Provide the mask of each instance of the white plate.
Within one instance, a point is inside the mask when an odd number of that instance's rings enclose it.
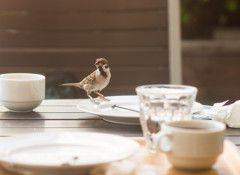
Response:
[[[117,108],[112,108],[113,105],[117,105],[123,107],[139,111],[139,105],[138,98],[135,94],[130,96],[109,96],[110,102],[100,101],[99,100],[100,104],[98,105],[93,103],[89,100],[88,99],[84,100],[77,104],[77,108],[82,111],[89,113],[98,115],[100,116],[106,121],[119,124],[136,125],[140,125],[139,118],[139,113],[123,109]],[[192,113],[202,112],[203,107],[200,103],[196,102],[195,101],[192,109]]]
[[[102,165],[127,158],[133,155],[137,152],[139,147],[138,143],[128,138],[114,135],[106,134],[82,132],[70,132],[68,133],[36,133],[17,137],[7,138],[0,143],[0,164],[4,167],[10,170],[22,173],[52,175],[63,175],[86,174],[94,167]]]

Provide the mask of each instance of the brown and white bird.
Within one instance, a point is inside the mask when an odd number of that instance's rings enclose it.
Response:
[[[60,85],[62,86],[74,86],[82,89],[86,91],[87,95],[90,99],[93,102],[97,104],[98,104],[91,96],[92,91],[93,92],[100,96],[99,97],[99,98],[106,101],[109,101],[109,99],[105,98],[103,94],[100,93],[100,91],[106,87],[109,83],[110,82],[111,74],[108,60],[105,58],[98,58],[97,60],[96,58],[95,66],[98,68],[80,82],[78,83],[70,83]]]

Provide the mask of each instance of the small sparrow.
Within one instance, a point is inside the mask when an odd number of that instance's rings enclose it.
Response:
[[[105,98],[103,94],[100,93],[100,91],[106,87],[109,84],[111,76],[109,65],[109,64],[106,58],[98,58],[97,60],[96,58],[95,66],[98,68],[80,82],[78,83],[70,83],[59,85],[62,86],[74,86],[83,89],[87,94],[91,101],[97,104],[100,104],[94,100],[91,96],[92,91],[93,92],[100,96],[99,97],[99,98],[106,101],[110,101],[109,99]]]

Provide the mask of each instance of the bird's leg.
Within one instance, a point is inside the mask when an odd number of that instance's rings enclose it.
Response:
[[[93,92],[95,93],[100,96],[99,97],[99,98],[105,101],[109,101],[111,100],[107,98],[106,99],[104,95],[96,91]]]
[[[87,92],[87,95],[90,99],[90,101],[96,104],[100,104],[100,103],[96,101],[92,98],[90,94],[91,94],[91,92]]]

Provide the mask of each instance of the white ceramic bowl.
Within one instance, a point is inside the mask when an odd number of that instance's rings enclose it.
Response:
[[[21,73],[11,73],[7,74],[1,74],[0,77],[0,99],[2,103],[2,105],[9,109],[10,110],[17,112],[25,112],[32,111],[32,110],[40,105],[42,101],[45,97],[45,76],[39,74]]]

